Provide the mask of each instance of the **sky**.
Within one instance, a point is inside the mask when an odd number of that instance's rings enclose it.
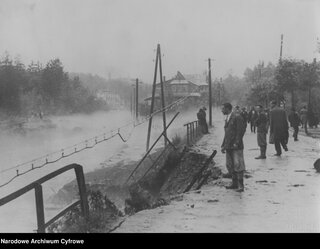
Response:
[[[320,59],[316,49],[316,40],[320,35],[320,0],[0,0],[0,55],[3,56],[6,51],[13,57],[19,56],[24,64],[28,64],[32,61],[39,61],[45,65],[50,59],[59,58],[62,62],[66,71],[96,74],[108,78],[125,77],[141,79],[144,83],[152,83],[157,44],[161,45],[163,75],[170,79],[179,71],[185,74],[201,74],[206,70],[208,57],[212,59],[212,78],[224,77],[230,73],[241,77],[246,67],[252,67],[261,61],[277,63],[280,52],[280,36],[284,34],[283,49],[283,57],[302,59],[309,61],[316,57]]]

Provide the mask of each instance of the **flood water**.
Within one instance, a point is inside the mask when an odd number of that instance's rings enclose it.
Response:
[[[80,115],[49,117],[50,127],[30,129],[23,133],[9,134],[2,130],[0,134],[2,142],[0,146],[1,163],[0,168],[0,185],[6,182],[18,173],[15,168],[4,172],[4,170],[38,158],[39,160],[33,162],[35,167],[43,164],[46,160],[53,161],[62,156],[62,148],[65,156],[75,149],[79,150],[85,146],[85,139],[88,146],[96,145],[90,149],[86,149],[80,152],[38,169],[33,170],[26,174],[18,177],[6,186],[0,188],[0,198],[1,198],[45,175],[71,163],[81,164],[85,173],[96,169],[109,164],[122,160],[139,160],[146,150],[146,144],[148,121],[138,126],[129,125],[119,130],[122,137],[129,141],[124,142],[117,136],[95,145],[94,138],[98,135],[98,142],[103,135],[107,138],[112,134],[108,132],[131,122],[131,115],[128,111],[122,110],[120,111],[100,112],[89,115]],[[5,205],[0,208],[0,232],[33,232],[36,228],[36,215],[34,191],[30,192]],[[45,204],[45,220],[47,221],[58,212],[50,209],[46,200],[66,184],[75,178],[74,171],[69,171],[43,184],[43,188]],[[186,131],[182,124],[196,120],[196,109],[179,114],[168,130],[168,137],[172,138],[176,135],[183,136]],[[150,144],[162,133],[162,115],[158,115],[153,118],[152,133]],[[18,168],[21,174],[32,167],[31,162]],[[172,119],[174,113],[167,115],[167,124]],[[157,146],[163,146],[162,138]]]

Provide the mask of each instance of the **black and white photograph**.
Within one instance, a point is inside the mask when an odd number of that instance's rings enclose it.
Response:
[[[33,239],[6,238],[6,234],[81,234],[174,233],[320,233],[320,0],[0,0],[0,244],[85,244],[84,239],[65,236],[59,241],[44,237]]]

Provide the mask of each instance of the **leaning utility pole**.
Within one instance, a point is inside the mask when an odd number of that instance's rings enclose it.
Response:
[[[158,48],[159,57],[158,55],[159,61],[159,70],[160,76],[161,94],[161,100],[163,112],[162,110],[163,117],[163,121],[164,137],[164,142],[165,146],[167,145],[167,141],[166,136],[167,136],[166,129],[166,113],[164,109],[165,107],[164,87],[163,81],[162,68],[161,53],[160,44],[158,44]]]
[[[151,116],[154,110],[154,102],[156,86],[157,71],[158,63],[158,53],[157,51],[156,56],[155,67],[154,76],[152,92],[151,106],[150,109],[150,114]],[[149,147],[151,131],[152,123],[152,115],[149,120],[148,128],[147,139],[146,147],[146,151],[148,151]]]
[[[212,126],[212,89],[211,84],[212,86],[211,77],[211,60],[209,57],[208,62],[208,70],[209,70],[208,74],[209,94],[209,125]]]
[[[154,103],[155,97],[156,83],[157,75],[158,63],[159,61],[160,78],[161,94],[161,98],[163,118],[163,130],[164,128],[163,134],[164,132],[165,145],[167,144],[166,137],[167,137],[166,126],[166,116],[164,108],[165,107],[164,94],[163,79],[162,72],[161,55],[160,44],[158,44],[157,47],[156,59],[155,66],[154,76],[152,92],[152,97],[150,110],[150,114],[151,116],[154,110]],[[148,132],[147,137],[146,151],[148,151],[149,147],[151,131],[152,123],[152,115],[149,120]]]

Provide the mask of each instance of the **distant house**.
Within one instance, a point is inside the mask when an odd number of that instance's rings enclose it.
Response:
[[[96,94],[96,97],[101,100],[102,100],[108,105],[112,108],[117,108],[122,106],[123,105],[123,101],[121,99],[119,95],[111,91],[107,90],[98,90]]]
[[[209,86],[207,82],[207,79],[205,74],[191,74],[189,75],[185,75],[185,78],[198,86],[198,91],[203,97],[203,95],[207,95],[209,91]]]
[[[199,89],[198,85],[188,80],[183,76],[181,72],[178,71],[176,75],[171,79],[164,82],[164,92],[166,97],[172,98],[174,99],[183,97],[188,96],[200,96],[199,93]],[[157,85],[156,83],[156,91],[160,96],[161,92],[161,86],[159,82]]]
[[[208,85],[205,81],[201,80],[197,80],[196,83],[192,81],[187,79],[182,73],[178,71],[176,75],[172,78],[163,82],[164,89],[165,105],[167,105],[173,102],[178,99],[185,97],[189,97],[187,102],[192,105],[200,103],[203,99],[203,94],[207,94],[208,90]],[[154,109],[161,109],[161,83],[157,83],[156,86],[155,100],[154,105]],[[152,98],[150,95],[149,97],[145,99],[145,103],[150,106]]]

